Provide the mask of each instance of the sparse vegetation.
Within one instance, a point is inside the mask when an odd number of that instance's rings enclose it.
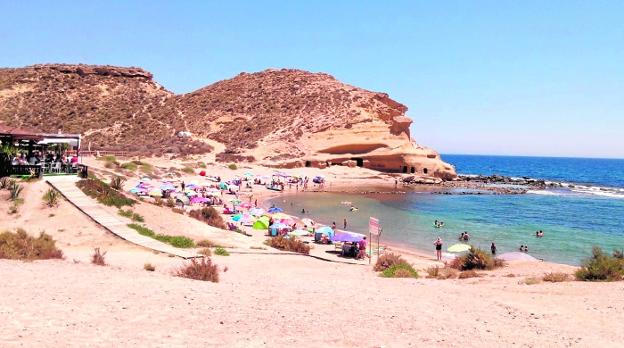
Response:
[[[400,255],[392,253],[384,253],[378,257],[374,269],[377,272],[381,272],[396,264],[408,264]]]
[[[570,279],[570,275],[566,273],[558,272],[551,272],[546,274],[545,274],[542,279],[543,281],[552,282],[562,282],[569,281]]]
[[[107,162],[116,163],[117,161],[116,157],[112,155],[104,155],[106,156],[101,156],[97,158],[97,160]]]
[[[405,262],[396,263],[387,268],[381,272],[380,276],[387,278],[418,278],[418,274],[416,270],[409,264]]]
[[[233,163],[232,163],[228,165],[228,168],[232,170],[236,170],[237,169],[237,165]]]
[[[178,248],[191,248],[196,246],[193,240],[187,237],[183,236],[172,236],[160,234],[156,234],[155,232],[148,228],[144,226],[134,223],[131,224],[127,226],[135,230],[140,234],[157,240],[171,245]]]
[[[200,247],[208,248],[213,247],[220,247],[222,246],[218,244],[206,239],[197,242],[197,246]]]
[[[540,278],[536,277],[528,277],[518,283],[520,284],[531,285],[535,285],[541,283],[542,281]]]
[[[125,183],[126,179],[116,175],[111,179],[111,182],[110,187],[115,190],[119,191],[123,190],[123,184]]]
[[[504,266],[504,261],[500,259],[495,259],[488,253],[481,249],[477,248],[473,246],[466,255],[458,256],[450,262],[450,267],[463,271],[476,269],[481,270],[491,270],[495,268],[502,267]]]
[[[175,207],[175,200],[172,198],[170,197],[166,199],[165,204],[167,207],[171,208]]]
[[[136,163],[132,162],[128,162],[121,164],[121,168],[131,171],[136,171],[138,167]]]
[[[592,252],[592,256],[583,261],[581,267],[576,271],[575,276],[577,280],[588,281],[619,281],[624,279],[624,259],[609,255],[603,252],[601,248],[597,247],[593,247]]]
[[[108,206],[114,206],[118,208],[125,206],[132,206],[135,202],[135,201],[114,190],[106,183],[98,179],[89,178],[78,181],[76,184],[86,195],[96,199],[101,203]]]
[[[107,252],[105,250],[102,254],[99,247],[94,249],[94,253],[92,256],[91,263],[100,266],[105,266],[107,265],[105,261],[105,256]]]
[[[187,174],[195,174],[195,170],[193,168],[186,166],[182,168],[181,171]]]
[[[207,168],[207,166],[205,162],[200,161],[200,162],[197,163],[197,166],[200,168]]]
[[[42,232],[37,238],[30,236],[24,229],[18,228],[15,233],[7,232],[0,233],[0,259],[34,260],[49,259],[63,259],[63,252],[56,247],[56,243],[52,237]]]
[[[136,213],[129,209],[125,210],[123,209],[119,209],[118,212],[119,215],[124,217],[129,218],[133,221],[138,222],[145,222],[144,217],[137,213]]]
[[[435,267],[430,267],[426,269],[427,274],[428,274],[427,278],[432,278],[444,280],[445,279],[449,279],[456,278],[458,273],[458,271],[454,269],[446,267],[445,267],[433,266]]]
[[[266,244],[271,247],[282,250],[305,254],[309,254],[310,246],[304,243],[298,239],[293,237],[294,238],[287,238],[283,236],[278,236],[276,237],[270,238],[266,240]]]
[[[459,279],[463,279],[480,277],[480,276],[476,271],[472,270],[467,270],[459,273],[458,278]]]
[[[199,249],[198,254],[200,254],[206,256],[211,256],[212,254],[211,250],[208,248],[204,248],[200,250]]]
[[[225,249],[221,247],[217,247],[215,250],[214,254],[216,255],[223,256],[228,256],[230,255],[228,251]]]
[[[149,263],[145,263],[147,264],[144,264],[144,270],[151,272],[155,271],[156,267]]]
[[[42,198],[45,204],[49,207],[54,207],[58,205],[59,203],[60,193],[56,190],[53,188],[49,188],[45,193]]]
[[[23,186],[19,184],[14,180],[11,180],[11,181],[8,188],[10,193],[9,199],[13,201],[15,201],[20,198],[19,197],[21,193],[23,190]]]
[[[6,189],[8,188],[10,183],[12,180],[7,177],[4,177],[0,178],[0,190]]]
[[[195,259],[193,259],[186,265],[177,270],[176,274],[177,276],[196,280],[207,281],[215,282],[215,283],[219,281],[218,266],[215,264],[213,264],[211,259],[205,257],[198,261]]]
[[[154,168],[150,163],[144,162],[139,162],[139,168],[142,173],[149,174],[153,174]]]
[[[196,219],[204,222],[211,226],[223,229],[227,228],[226,227],[224,220],[218,212],[214,207],[205,207],[198,210],[194,210],[189,213],[189,217],[190,216]]]

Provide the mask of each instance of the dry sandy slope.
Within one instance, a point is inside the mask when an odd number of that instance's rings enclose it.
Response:
[[[219,284],[188,280],[140,270],[125,270],[59,261],[25,263],[0,260],[0,272],[4,280],[0,285],[0,305],[2,346],[111,346],[128,345],[180,347],[185,346],[355,346],[481,346],[618,346],[624,339],[624,330],[620,330],[624,317],[624,288],[622,283],[591,284],[575,282],[553,284],[519,285],[519,278],[491,277],[464,280],[394,279],[378,278],[368,267],[334,264],[299,256],[255,255],[233,255],[229,257],[215,257],[216,262],[229,268]],[[527,267],[520,265],[507,271],[521,271]]]

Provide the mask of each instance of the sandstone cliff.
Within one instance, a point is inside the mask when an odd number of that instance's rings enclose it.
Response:
[[[231,79],[218,82],[188,94],[176,96],[153,81],[150,73],[138,68],[125,68],[106,66],[67,65],[38,65],[19,69],[0,69],[0,120],[12,126],[25,126],[48,132],[64,131],[82,133],[93,149],[117,149],[148,155],[168,152],[188,154],[208,152],[211,148],[206,141],[217,141],[226,147],[216,158],[225,161],[253,161],[276,166],[324,166],[328,164],[358,165],[384,171],[410,173],[447,178],[455,176],[454,168],[443,162],[435,151],[417,145],[411,140],[409,127],[412,122],[406,115],[407,107],[389,98],[387,94],[373,92],[345,84],[327,74],[288,69],[271,69],[256,73],[242,73]],[[189,131],[193,138],[181,138],[176,135],[181,131]]]

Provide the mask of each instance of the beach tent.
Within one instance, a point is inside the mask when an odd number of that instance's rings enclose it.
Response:
[[[270,229],[271,235],[274,236],[278,235],[280,231],[286,230],[289,231],[291,230],[290,226],[287,225],[282,223],[276,222],[278,223],[275,223],[269,227]]]
[[[253,229],[262,230],[266,230],[269,226],[269,218],[265,216],[263,216],[259,218],[252,224]]]
[[[182,194],[179,194],[175,196],[176,201],[179,201],[185,205],[190,205],[190,201],[188,197]]]
[[[228,189],[228,185],[226,183],[222,182],[220,183],[219,184],[219,188],[223,190],[224,190]]]
[[[271,214],[283,212],[283,209],[276,207],[272,207],[268,209],[268,213],[272,213]]]
[[[209,202],[209,199],[202,197],[194,197],[190,199],[191,204],[192,203],[205,203]]]
[[[153,190],[152,189],[149,193],[149,196],[154,197],[162,197],[163,195],[161,190],[157,189]]]
[[[364,239],[365,235],[353,232],[345,231],[339,231],[335,233],[335,234],[331,239],[332,241],[337,242],[358,242]]]

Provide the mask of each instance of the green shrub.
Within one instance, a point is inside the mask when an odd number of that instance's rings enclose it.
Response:
[[[196,246],[193,240],[187,237],[183,236],[171,236],[169,235],[157,234],[147,227],[134,223],[126,225],[135,230],[140,234],[157,240],[171,245],[178,248],[191,248]]]
[[[233,163],[231,164],[230,165],[229,163],[228,168],[232,170],[236,170],[237,169],[237,165]]]
[[[119,215],[124,217],[129,218],[136,222],[144,222],[144,217],[137,213],[136,213],[129,209],[127,210],[119,209],[118,212]]]
[[[188,174],[195,174],[195,170],[193,168],[186,166],[182,168],[181,171]]]
[[[603,252],[601,248],[597,247],[593,247],[592,252],[592,256],[583,261],[581,267],[576,271],[575,276],[577,280],[588,281],[618,281],[624,279],[624,259],[611,256]]]
[[[217,210],[213,207],[204,207],[204,208],[197,210],[190,211],[188,215],[196,219],[204,222],[211,226],[223,229],[227,229],[225,223],[223,219]]]
[[[484,251],[484,250],[477,248],[473,246],[466,255],[458,256],[450,262],[450,267],[457,269],[461,271],[476,269],[483,270],[491,270],[495,268],[502,267],[504,266],[504,261],[500,259],[496,259],[491,256],[490,253]]]
[[[59,203],[60,193],[53,188],[49,188],[45,193],[42,198],[45,203],[48,207],[54,207],[58,205]]]
[[[268,239],[265,243],[271,247],[282,250],[294,252],[308,255],[311,247],[296,238],[292,237],[293,238],[287,238],[283,236],[278,236],[273,238]]]
[[[121,164],[121,166],[124,169],[131,171],[136,171],[138,167],[136,163],[132,162],[128,162]]]
[[[396,263],[387,268],[381,272],[380,276],[388,278],[418,278],[418,273],[410,264],[402,262],[403,263]]]
[[[195,259],[192,259],[189,264],[183,266],[176,271],[176,276],[197,280],[208,281],[215,282],[215,283],[219,281],[218,266],[212,263],[212,260],[209,258],[202,258],[199,262]]]
[[[379,256],[374,267],[374,271],[379,272],[383,271],[396,264],[408,264],[400,255],[392,253],[385,253]]]
[[[110,187],[115,190],[119,191],[123,190],[123,185],[125,182],[127,180],[119,176],[114,176],[111,180],[111,182]]]
[[[98,200],[98,202],[108,206],[114,206],[118,208],[125,206],[132,206],[136,201],[126,197],[121,193],[114,190],[106,183],[98,179],[89,178],[78,181],[76,185],[87,195]]]
[[[215,250],[214,254],[216,255],[223,256],[228,256],[230,255],[228,251],[225,249],[221,247],[217,247]]]
[[[63,259],[63,252],[56,247],[54,239],[49,235],[42,232],[37,238],[31,237],[25,230],[18,228],[15,233],[7,232],[0,233],[0,259],[36,260],[47,259]]]

